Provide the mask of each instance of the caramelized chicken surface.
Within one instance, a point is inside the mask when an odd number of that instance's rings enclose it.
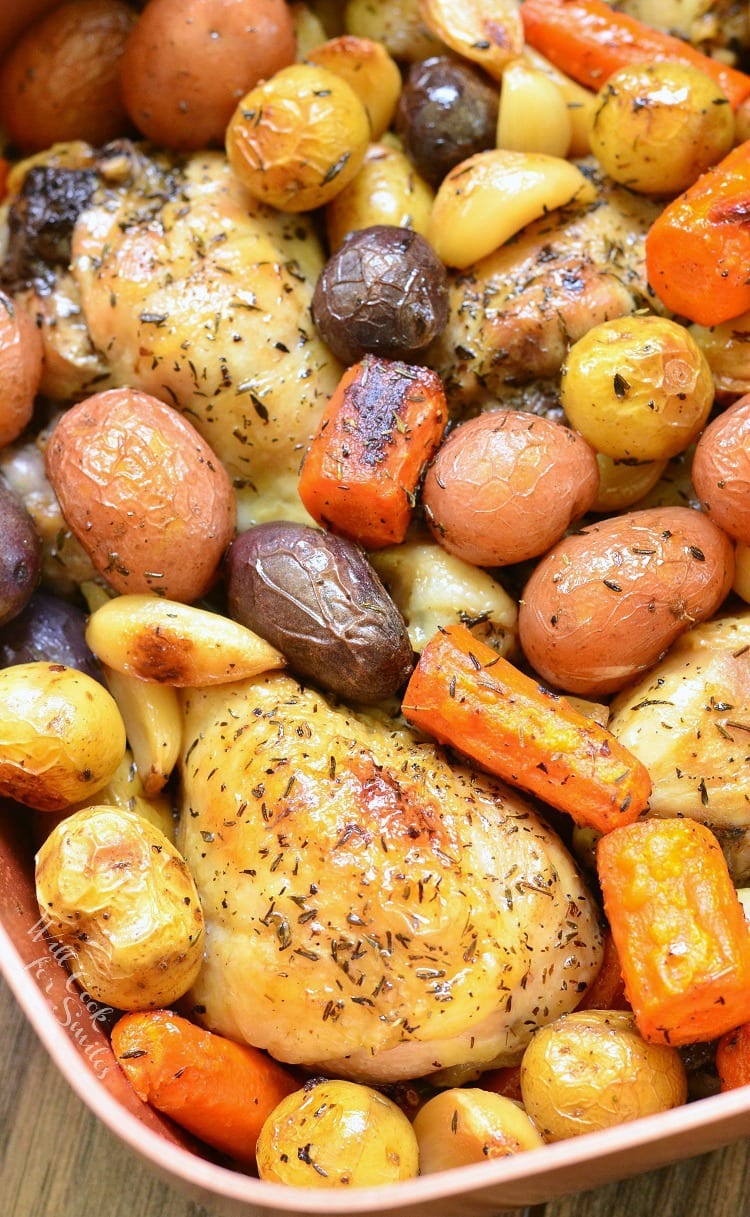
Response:
[[[449,765],[441,751],[410,733],[330,707],[317,692],[303,689],[285,674],[186,693],[180,844],[201,895],[207,926],[205,963],[191,997],[200,1020],[223,1034],[262,1047],[281,1060],[356,1079],[383,1082],[416,1077],[456,1065],[483,1066],[517,1060],[535,1027],[574,1007],[600,965],[600,936],[595,908],[570,856],[521,798],[487,776]]]
[[[557,377],[570,345],[598,323],[643,307],[660,308],[647,286],[644,257],[644,238],[659,206],[622,188],[600,182],[600,198],[584,208],[553,213],[526,227],[517,237],[465,271],[451,273],[449,320],[443,333],[428,350],[427,360],[443,378],[453,410],[472,412],[496,404],[524,407],[524,385],[530,385],[528,406],[542,410],[556,395]],[[547,396],[538,385],[547,379],[550,383]]]
[[[208,441],[228,469],[238,491],[241,524],[277,517],[307,519],[296,491],[298,467],[323,407],[338,381],[341,368],[317,336],[308,307],[324,257],[309,217],[279,213],[254,201],[233,176],[222,153],[203,153],[177,161],[122,141],[97,155],[83,145],[49,154],[43,189],[66,172],[89,187],[65,233],[48,218],[46,242],[29,225],[34,213],[34,176],[41,168],[32,165],[10,209],[10,232],[4,274],[44,324],[47,361],[55,375],[43,388],[52,397],[80,397],[103,387],[129,385],[147,391],[184,412]],[[64,255],[66,236],[70,253],[69,269]]]

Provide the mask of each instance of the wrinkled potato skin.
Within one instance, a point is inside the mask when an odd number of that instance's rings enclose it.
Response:
[[[68,410],[57,424],[45,452],[47,473],[67,522],[100,573],[119,592],[155,592],[177,601],[192,602],[210,587],[235,527],[235,499],[227,472],[209,447],[185,418],[150,395],[131,389],[115,389],[93,396]]]
[[[296,64],[277,73],[273,78],[258,85],[240,100],[226,131],[226,150],[230,167],[253,197],[281,211],[295,213],[324,206],[353,179],[363,162],[370,135],[370,123],[363,103],[344,78],[314,64]]]
[[[40,333],[30,315],[22,308],[14,304],[9,296],[0,291],[0,382],[2,389],[0,396],[0,448],[4,448],[19,436],[31,420],[35,396],[39,388],[42,371],[42,342]]]
[[[79,671],[43,660],[0,669],[0,794],[42,811],[55,811],[86,798],[101,788],[110,780],[121,761],[126,747],[125,728],[114,700],[100,683]]]
[[[715,523],[736,540],[750,545],[750,393],[731,406],[707,427],[697,443],[692,468],[693,483],[704,510]]]
[[[128,122],[120,87],[120,69],[126,40],[136,16],[130,7],[120,0],[74,0],[49,14],[41,21],[31,26],[11,51],[0,69],[0,120],[8,138],[24,152],[41,151],[58,142],[79,138],[100,146],[127,132]]]
[[[261,1131],[257,1148],[258,1169],[261,1179],[292,1185],[320,1188],[358,1187],[383,1184],[416,1177],[419,1172],[416,1136],[406,1116],[394,1102],[374,1089],[351,1081],[323,1080],[287,1096],[272,1112]]]
[[[468,562],[481,566],[502,566],[522,561],[545,552],[593,503],[600,481],[595,453],[581,436],[560,424],[519,411],[489,411],[454,428],[428,470],[424,483],[423,498],[427,522],[436,540],[449,552]]]
[[[544,680],[575,694],[603,695],[617,690],[653,665],[684,630],[715,613],[729,591],[734,575],[734,550],[728,537],[703,514],[688,508],[670,507],[641,510],[598,522],[559,542],[539,563],[525,587],[519,613],[519,639],[526,658]]]
[[[633,64],[614,73],[599,92],[590,132],[591,148],[605,171],[615,180],[633,190],[656,196],[670,196],[685,190],[705,171],[721,159],[732,147],[735,130],[734,115],[725,95],[709,76],[691,64],[661,62],[646,64]]]
[[[620,1124],[681,1105],[687,1100],[686,1072],[677,1049],[648,1043],[640,1037],[633,1015],[628,1012],[590,1010],[564,1016],[535,1033],[521,1063],[521,1085],[524,1107],[546,1142],[553,1142]]]
[[[249,4],[230,0],[150,0],[128,41],[123,61],[123,89],[127,109],[134,123],[150,140],[176,150],[195,150],[222,143],[226,126],[240,98],[260,81],[294,62],[296,45],[292,14],[284,0],[252,0]]]
[[[63,820],[46,839],[37,856],[36,875],[37,900],[48,932],[69,950],[72,975],[91,997],[123,1011],[167,1007],[187,991],[202,965],[204,919],[195,885],[181,854],[159,829],[135,813],[97,804],[77,812]]]

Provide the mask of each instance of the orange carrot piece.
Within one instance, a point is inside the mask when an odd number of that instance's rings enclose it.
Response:
[[[722,1035],[717,1045],[715,1061],[722,1092],[738,1088],[750,1084],[750,1023],[746,1023]]]
[[[718,842],[707,827],[690,819],[650,819],[614,830],[597,844],[597,864],[605,908],[621,964],[626,989],[641,1035],[650,1042],[677,1045],[711,1040],[750,1020],[750,932]]]
[[[607,931],[603,936],[603,953],[601,967],[593,981],[586,990],[577,1008],[579,1010],[630,1010],[631,1007],[626,995],[620,962],[611,932]]]
[[[256,1143],[264,1121],[283,1098],[300,1088],[300,1083],[291,1073],[260,1050],[234,1042],[199,1027],[166,1009],[125,1014],[113,1027],[111,1039],[115,1057],[140,1098],[213,1147],[239,1161],[254,1167]]]
[[[598,90],[614,72],[630,64],[675,61],[695,66],[710,76],[725,93],[734,110],[750,95],[750,76],[703,54],[687,42],[658,30],[622,12],[613,10],[604,0],[522,0],[521,13],[526,41],[568,75],[593,90]]]
[[[617,825],[633,822],[645,808],[652,787],[646,768],[601,725],[576,711],[566,700],[546,690],[476,638],[464,625],[453,625],[440,630],[426,646],[407,686],[402,711],[409,722],[468,756],[482,767],[568,813],[575,821],[605,834]]]
[[[403,541],[411,519],[417,487],[425,466],[439,446],[447,423],[448,411],[441,379],[430,369],[368,355],[345,372],[329,402],[303,462],[298,489],[303,503],[316,522],[371,549]]]
[[[474,1084],[477,1088],[495,1093],[501,1096],[506,1097],[518,1102],[522,1102],[521,1080],[521,1064],[513,1066],[502,1067],[484,1072]]]
[[[660,299],[672,312],[705,326],[713,326],[732,319],[750,309],[750,155],[750,140],[736,147],[717,165],[712,167],[682,194],[669,203],[650,228],[646,241],[646,264],[648,281]]]

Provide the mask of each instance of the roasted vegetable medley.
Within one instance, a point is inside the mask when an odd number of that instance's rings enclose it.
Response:
[[[750,935],[742,901],[750,881],[750,284],[750,20],[741,6],[681,4],[678,28],[654,0],[352,0],[344,6],[322,0],[35,0],[0,15],[0,793],[35,836],[39,911],[87,999],[115,1009],[111,1049],[136,1093],[238,1168],[294,1187],[361,1187],[524,1152],[750,1083]]]

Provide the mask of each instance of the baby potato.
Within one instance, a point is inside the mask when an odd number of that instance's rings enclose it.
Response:
[[[683,631],[714,614],[728,594],[734,575],[734,551],[730,540],[706,515],[687,507],[666,507],[640,510],[603,520],[561,540],[538,564],[524,588],[519,613],[519,641],[528,661],[544,680],[571,693],[597,696],[616,691],[653,665]]]
[[[408,228],[426,237],[434,192],[418,174],[403,151],[385,142],[370,144],[366,152],[362,166],[352,181],[339,192],[326,208],[326,227],[331,254],[336,252],[350,232],[380,225]]]
[[[425,475],[423,498],[426,520],[435,539],[450,553],[479,566],[502,566],[526,560],[545,552],[594,501],[600,481],[595,453],[581,436],[558,423],[520,411],[502,410],[487,412],[454,428]]]
[[[155,142],[176,150],[192,150],[223,143],[226,127],[240,98],[259,82],[295,61],[296,44],[292,14],[284,0],[150,0],[127,42],[122,67],[123,94],[129,115],[142,133]]]
[[[473,1087],[446,1090],[429,1100],[420,1109],[412,1123],[419,1147],[420,1174],[427,1174],[500,1157],[505,1157],[543,1145],[542,1138],[520,1105],[511,1099],[492,1092]]]
[[[560,396],[567,419],[599,452],[619,460],[630,459],[644,461],[667,460],[685,450],[700,432],[709,415],[714,399],[714,382],[706,357],[685,327],[656,315],[631,315],[599,323],[573,344],[563,365]]]
[[[0,290],[0,381],[2,388],[0,399],[0,448],[3,448],[17,438],[31,420],[35,396],[39,389],[42,371],[42,342],[40,334],[31,316],[5,293]]]
[[[692,469],[692,480],[704,510],[715,523],[736,540],[746,545],[750,543],[750,394],[746,394],[721,414],[705,429],[696,446]]]
[[[126,747],[125,728],[117,706],[103,685],[86,674],[60,664],[36,661],[0,669],[0,795],[43,811],[56,811],[83,800],[102,788],[111,778],[121,761]]]
[[[364,105],[370,122],[371,139],[379,139],[390,125],[395,113],[401,91],[401,77],[398,66],[382,43],[349,35],[343,35],[315,47],[306,57],[306,61],[332,72],[346,81]]]
[[[383,1094],[367,1086],[348,1081],[325,1080],[311,1082],[282,1101],[269,1116],[260,1133],[257,1148],[258,1171],[261,1179],[298,1186],[317,1188],[362,1187],[400,1181],[418,1176],[418,1146],[413,1128],[400,1108]]]
[[[71,0],[30,26],[0,66],[0,122],[9,140],[24,152],[42,151],[55,143],[80,139],[99,146],[127,132],[128,122],[120,85],[120,71],[126,40],[136,18],[132,9],[121,0]]]
[[[125,388],[98,393],[68,410],[55,427],[46,450],[46,470],[66,520],[100,574],[119,592],[152,592],[186,603],[200,598],[214,581],[220,562],[234,532],[235,502],[230,479],[219,459],[190,423],[172,408],[142,391]]]
[[[233,172],[255,198],[282,211],[297,213],[325,205],[355,176],[363,162],[370,135],[370,123],[363,103],[344,78],[314,64],[296,64],[281,71],[246,94],[237,106],[226,131],[226,152]]]
[[[633,1014],[623,1011],[587,1010],[565,1015],[537,1031],[526,1050],[521,1065],[521,1087],[524,1106],[546,1142],[554,1142],[623,1123],[681,1105],[687,1098],[687,1080],[681,1057],[675,1048],[645,1042],[638,1032]]]
[[[599,489],[591,510],[598,513],[609,514],[625,509],[634,505],[656,485],[667,467],[668,461],[655,461],[617,460],[598,452],[596,456],[600,477]]]
[[[168,1007],[186,992],[195,979],[202,963],[204,924],[198,893],[183,857],[164,834],[141,816],[117,807],[94,805],[71,814],[54,828],[38,852],[36,863],[36,893],[46,930],[68,950],[72,974],[90,997],[124,1011]]]
[[[733,112],[726,96],[710,76],[691,64],[664,61],[629,65],[612,74],[599,92],[590,132],[591,149],[608,175],[616,181],[636,191],[657,196],[678,194],[693,184],[702,173],[725,156],[734,142],[735,124]]]

